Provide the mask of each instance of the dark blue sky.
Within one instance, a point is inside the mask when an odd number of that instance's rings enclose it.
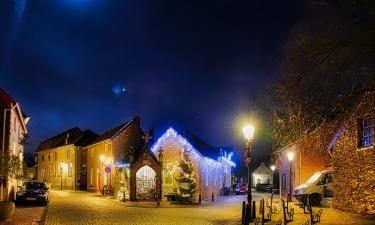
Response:
[[[260,91],[271,74],[282,59],[282,52],[292,25],[298,22],[300,8],[295,1],[265,0],[229,1],[209,1],[83,0],[42,0],[38,1],[16,0],[1,0],[0,5],[0,85],[20,102],[25,112],[31,116],[29,144],[26,151],[33,152],[40,141],[66,129],[76,126],[100,133],[130,119],[135,115],[140,115],[144,129],[154,126],[157,134],[171,124],[181,130],[190,130],[214,145],[230,145],[241,146],[238,122],[249,110],[249,96],[252,91]],[[266,144],[253,151],[266,151]]]

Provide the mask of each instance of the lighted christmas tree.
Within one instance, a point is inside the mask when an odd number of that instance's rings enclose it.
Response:
[[[178,167],[179,171],[179,175],[176,179],[179,185],[178,192],[179,195],[178,198],[180,202],[191,203],[193,203],[194,199],[194,195],[196,192],[196,185],[197,187],[195,175],[192,163],[190,158],[191,152],[192,151],[185,148],[184,149],[181,153],[182,158],[179,162],[179,166]]]

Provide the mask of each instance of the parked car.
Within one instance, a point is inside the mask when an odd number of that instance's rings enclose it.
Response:
[[[22,186],[19,186],[19,188],[16,194],[16,202],[19,203],[23,202],[30,201],[38,203],[45,205],[47,205],[49,201],[49,195],[48,188],[45,183],[45,182],[41,181],[29,180],[25,180]]]
[[[237,195],[240,194],[246,194],[248,191],[248,185],[244,183],[236,183],[232,185],[232,189],[233,193]]]
[[[313,205],[316,205],[321,203],[322,197],[331,197],[333,193],[332,191],[333,175],[333,171],[326,170],[324,171],[316,172],[309,178],[307,182],[299,186],[298,186],[294,189],[293,196],[297,198],[300,201],[304,202],[308,196],[310,196],[310,200]]]

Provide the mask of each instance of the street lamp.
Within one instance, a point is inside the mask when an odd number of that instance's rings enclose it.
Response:
[[[289,193],[288,200],[291,201],[292,201],[292,172],[291,163],[294,158],[294,152],[289,152],[288,151],[287,156],[289,163],[289,173],[290,171],[289,176]]]
[[[102,163],[102,165],[103,165],[106,158],[104,155],[100,155],[99,158]]]
[[[272,171],[272,180],[271,193],[273,194],[274,179],[274,172],[276,168],[275,165],[271,165],[271,167],[270,167]]]
[[[63,181],[63,174],[67,164],[62,162],[60,164],[60,170],[61,184],[61,190],[63,190],[63,184],[62,179]]]
[[[103,168],[104,166],[104,163],[106,159],[105,155],[101,154],[99,157],[100,162],[101,160],[102,166]],[[100,191],[100,172],[99,174],[99,187],[98,187]],[[103,196],[105,195],[104,184],[103,185]],[[104,183],[106,182],[105,178],[106,180],[106,176],[103,177]],[[104,174],[105,174],[105,173],[104,169],[105,171],[104,167],[103,170]]]
[[[252,213],[251,206],[252,202],[251,185],[251,170],[250,166],[251,162],[251,140],[253,137],[254,132],[255,128],[251,125],[248,124],[244,126],[242,130],[246,141],[245,150],[245,161],[248,171],[248,198],[247,196],[248,204],[248,209],[246,213],[246,220],[248,221],[252,221],[251,211]]]

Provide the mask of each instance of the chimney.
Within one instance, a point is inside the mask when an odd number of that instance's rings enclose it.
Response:
[[[66,135],[65,144],[66,146],[68,143],[69,135],[69,131]]]

